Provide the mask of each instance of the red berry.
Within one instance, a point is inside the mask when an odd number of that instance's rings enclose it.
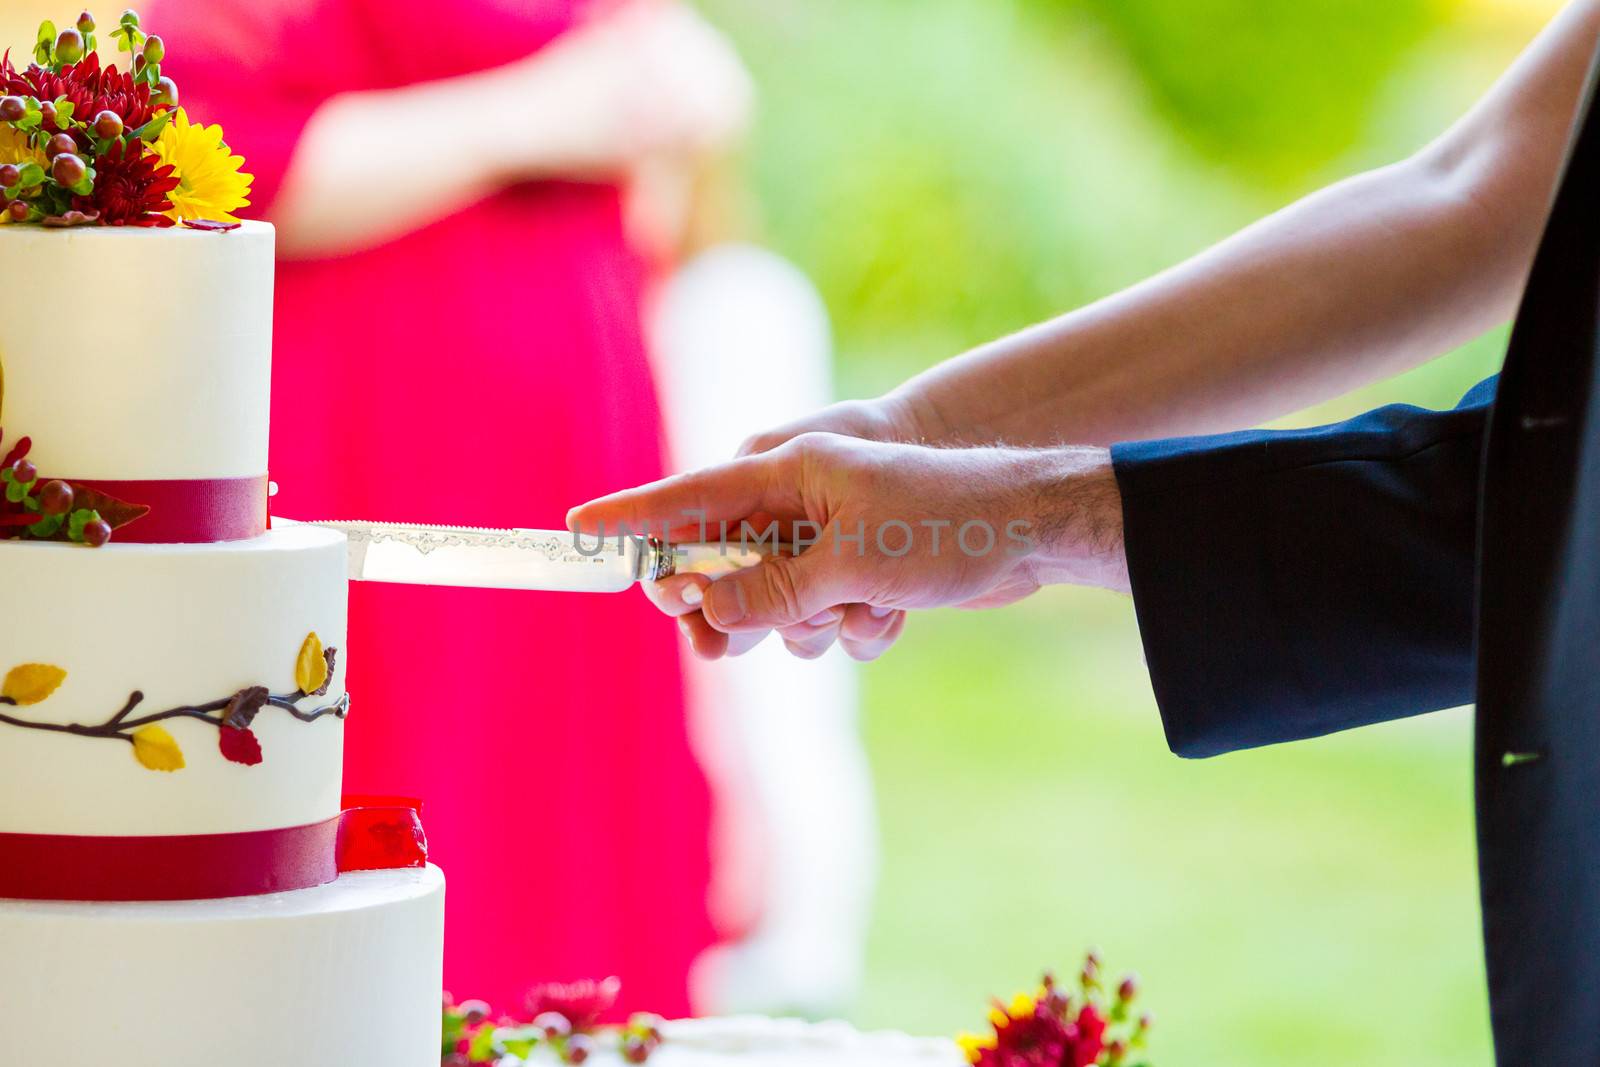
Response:
[[[566,1016],[558,1012],[544,1012],[532,1019],[532,1025],[544,1031],[547,1036],[551,1038],[563,1037],[571,1033],[572,1029],[571,1023]]]
[[[107,109],[97,113],[94,119],[93,127],[97,136],[106,139],[110,139],[120,137],[124,131],[124,124],[122,118],[114,111]]]
[[[93,32],[96,26],[92,13],[84,9],[76,21],[76,25],[80,32],[86,34]]]
[[[583,1034],[574,1034],[567,1039],[565,1050],[565,1061],[570,1064],[583,1064],[595,1050],[595,1045],[593,1039]]]
[[[157,80],[157,84],[150,98],[152,105],[166,105],[170,107],[177,107],[179,103],[179,93],[175,82],[169,77],[163,76]]]
[[[40,103],[40,112],[45,123],[54,126],[56,122],[57,113],[53,102],[47,100]]]
[[[629,1037],[625,1042],[622,1049],[623,1057],[628,1063],[641,1064],[647,1061],[651,1052],[651,1046],[645,1041],[638,1037]]]
[[[57,156],[64,153],[76,153],[78,146],[71,134],[63,132],[58,132],[49,139],[45,148],[45,154],[48,159],[52,159]]]
[[[80,157],[73,153],[68,152],[56,156],[51,165],[51,175],[58,184],[70,188],[83,180],[87,172],[86,165]]]
[[[21,200],[15,200],[6,208],[12,219],[19,222],[26,221],[30,210],[28,204]]]
[[[151,63],[161,63],[165,57],[164,40],[158,35],[151,34],[147,37],[144,45],[143,54],[144,59]]]
[[[26,113],[26,105],[22,98],[15,96],[6,96],[0,99],[0,121],[15,122],[23,118]]]
[[[20,459],[11,467],[14,480],[20,483],[26,484],[35,481],[38,473],[35,465],[27,459]]]
[[[461,1003],[458,1008],[464,1015],[467,1024],[475,1026],[487,1019],[491,1010],[490,1005],[481,1000],[471,999]]]
[[[13,164],[0,165],[0,188],[13,188],[20,179],[20,169]]]
[[[85,543],[92,547],[102,547],[112,538],[112,529],[109,523],[102,519],[98,519],[90,522],[85,525],[83,532]]]
[[[1133,1000],[1137,994],[1138,988],[1136,976],[1130,974],[1123,979],[1118,988],[1118,998],[1124,1002]]]
[[[58,62],[64,64],[73,64],[83,59],[85,52],[85,41],[81,32],[75,27],[71,27],[60,32],[55,43],[55,57]]]
[[[73,488],[66,482],[59,480],[51,480],[40,489],[39,502],[42,512],[47,515],[59,515],[71,511],[75,495]]]

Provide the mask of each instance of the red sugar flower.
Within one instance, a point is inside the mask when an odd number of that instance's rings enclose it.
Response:
[[[136,142],[132,147],[118,140],[94,161],[96,176],[93,190],[89,195],[73,197],[73,208],[84,211],[97,211],[103,224],[160,227],[173,225],[173,220],[163,213],[172,208],[167,193],[178,186],[179,180],[170,164],[158,166],[159,159]]]

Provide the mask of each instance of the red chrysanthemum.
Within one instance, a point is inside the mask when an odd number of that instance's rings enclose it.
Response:
[[[14,68],[7,54],[0,62],[0,91],[12,95],[33,96],[41,100],[54,101],[63,96],[74,105],[74,117],[89,121],[103,109],[119,114],[126,129],[133,130],[143,125],[165,106],[151,106],[149,85],[135,82],[130,74],[113,67],[102,67],[97,53],[91,53],[78,63],[65,66],[57,74],[34,63],[19,71]],[[54,123],[47,121],[43,127],[47,132],[57,132]]]
[[[563,1016],[575,1032],[591,1031],[602,1016],[614,1006],[620,991],[620,980],[614,977],[602,981],[586,980],[569,983],[548,983],[535,987],[527,997],[527,1010],[533,1018],[551,1011]]]
[[[158,165],[159,159],[137,142],[131,144],[118,140],[93,162],[96,174],[91,194],[73,197],[73,208],[84,211],[97,210],[103,224],[118,226],[164,227],[173,225],[173,220],[163,213],[172,208],[167,194],[180,183],[171,165]]]
[[[1105,1018],[1093,1004],[1085,1004],[1075,1019],[1070,1020],[1055,1013],[1044,1001],[1035,1004],[1031,1013],[1016,1015],[1004,1012],[1004,1021],[995,1025],[995,1045],[979,1050],[974,1061],[975,1067],[1089,1067],[1098,1061],[1104,1049]]]

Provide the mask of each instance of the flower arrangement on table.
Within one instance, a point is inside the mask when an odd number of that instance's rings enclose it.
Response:
[[[540,1062],[540,1050],[553,1055],[557,1062],[580,1065],[601,1049],[614,1050],[626,1063],[644,1064],[662,1041],[659,1017],[638,1013],[621,1025],[601,1024],[600,1019],[614,1007],[621,985],[616,977],[602,981],[588,980],[570,983],[548,983],[535,987],[526,999],[525,1016],[496,1015],[484,1001],[468,1000],[456,1003],[447,992],[443,999],[443,1028],[442,1067],[470,1067],[489,1064],[501,1067]]]
[[[1142,1054],[1152,1019],[1147,1012],[1135,1016],[1131,1007],[1139,991],[1136,977],[1128,974],[1109,992],[1101,980],[1101,961],[1097,953],[1089,952],[1081,969],[1076,992],[1060,985],[1048,973],[1034,993],[1020,993],[1008,1004],[996,1002],[988,1017],[993,1031],[986,1034],[963,1034],[957,1039],[973,1067],[1150,1067]]]
[[[61,226],[94,225],[165,227],[180,223],[196,229],[226,230],[239,225],[233,212],[247,205],[252,176],[240,170],[244,161],[227,147],[220,126],[192,123],[179,102],[178,84],[161,70],[166,54],[162,38],[144,33],[137,12],[128,9],[109,35],[130,58],[127,71],[102,62],[97,51],[97,22],[84,10],[74,25],[59,31],[50,20],[41,24],[33,50],[33,62],[18,70],[8,49],[0,60],[0,185],[5,200],[0,222]]]

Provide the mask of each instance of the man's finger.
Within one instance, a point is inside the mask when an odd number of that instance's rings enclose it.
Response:
[[[699,612],[706,588],[710,585],[710,579],[701,574],[685,574],[670,577],[659,581],[641,583],[648,599],[661,611],[669,616],[676,617]]]
[[[840,630],[840,645],[851,658],[864,662],[876,659],[890,648],[903,631],[906,620],[906,612],[892,609],[886,610],[864,604],[852,604],[847,608]]]
[[[811,659],[819,657],[832,647],[838,637],[840,622],[844,614],[841,608],[829,608],[797,625],[784,628],[778,631],[789,651],[800,658]]]
[[[711,627],[700,612],[680,616],[677,621],[679,629],[696,657],[707,660],[741,656],[758,646],[769,631],[759,630],[731,634],[726,634]]]
[[[644,486],[607,495],[569,510],[567,525],[583,533],[616,532],[624,528],[641,532],[667,521],[676,532],[693,530],[699,520],[710,521],[740,519],[759,511],[798,512],[799,498],[794,478],[784,477],[785,457],[765,454],[741,458],[702,470],[674,476]]]
[[[706,594],[702,609],[712,626],[726,633],[754,629],[775,629],[797,625],[835,604],[861,598],[840,587],[845,581],[836,557],[825,551],[815,548],[798,555],[782,555],[771,557],[759,565],[714,581]]]

